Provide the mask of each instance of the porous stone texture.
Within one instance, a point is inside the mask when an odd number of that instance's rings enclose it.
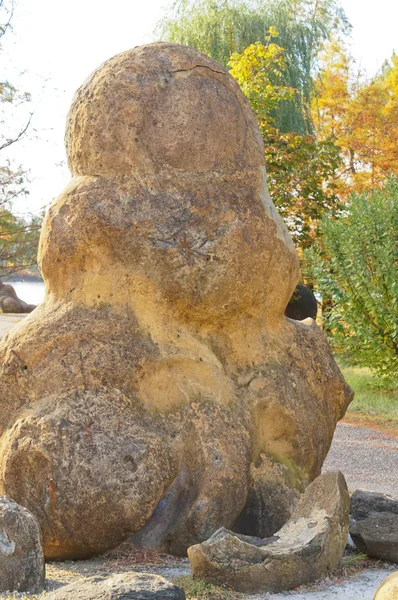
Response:
[[[28,304],[22,300],[18,298],[18,297],[14,289],[11,285],[0,282],[0,312],[7,313],[29,313],[33,311],[36,307],[36,305]]]
[[[185,600],[185,593],[183,589],[171,583],[159,575],[132,572],[114,575],[107,577],[96,576],[72,583],[53,592],[47,596],[47,600],[166,600]]]
[[[351,500],[350,515],[353,520],[360,520],[366,518],[373,513],[388,513],[398,515],[398,500],[397,500],[386,494],[371,492],[364,490],[356,490],[352,495]]]
[[[376,592],[374,600],[398,600],[398,570],[387,577],[382,583]]]
[[[255,593],[288,590],[322,577],[330,569],[336,568],[339,564],[345,548],[348,532],[349,510],[350,499],[343,475],[339,472],[330,472],[319,476],[306,490],[300,500],[290,520],[273,537],[262,539],[236,534],[223,528],[218,531],[207,541],[188,549],[188,554],[193,574],[219,584],[226,584],[238,591]]]
[[[0,497],[0,592],[10,591],[39,593],[43,590],[45,575],[45,568],[40,527],[35,517],[25,508],[6,497]]]
[[[133,535],[132,542],[180,555],[191,545],[205,540],[221,526],[236,526],[243,534],[272,535],[290,516],[301,492],[319,474],[337,422],[343,415],[352,396],[331,354],[326,338],[312,321],[293,322],[283,315],[299,277],[298,257],[283,221],[277,214],[267,190],[262,138],[250,106],[233,78],[213,60],[189,47],[161,42],[125,52],[102,64],[77,91],[69,115],[65,139],[72,181],[49,208],[40,239],[39,262],[46,285],[45,302],[0,345],[0,489],[30,509],[41,523],[47,559],[84,558],[108,550]]]
[[[396,563],[398,564],[398,515],[385,512],[381,513],[373,513],[366,518],[350,524],[350,534],[353,541],[358,550],[372,557]]]
[[[398,501],[395,499],[383,494],[361,490],[357,490],[352,496],[351,501],[351,513],[350,534],[354,543],[360,552],[367,554],[372,557],[396,563],[398,563]]]

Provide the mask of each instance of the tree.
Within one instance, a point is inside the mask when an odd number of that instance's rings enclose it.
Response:
[[[40,227],[41,217],[32,217],[26,218],[16,217],[12,212],[12,202],[19,196],[29,194],[26,186],[27,180],[27,171],[20,165],[16,165],[7,157],[6,153],[9,148],[23,139],[29,128],[32,116],[31,110],[26,116],[26,104],[30,102],[30,94],[25,92],[19,92],[11,82],[4,80],[0,82],[0,227],[0,277],[35,264]],[[0,0],[0,51],[2,39],[10,31],[15,2],[11,0]],[[19,126],[13,124],[20,122]]]
[[[325,212],[331,214],[336,213],[340,205],[334,188],[333,177],[340,164],[339,148],[335,146],[332,139],[326,139],[320,142],[311,134],[300,135],[293,132],[281,132],[278,127],[280,110],[283,102],[290,101],[300,103],[296,100],[300,95],[300,91],[286,85],[285,80],[287,58],[285,50],[271,40],[277,36],[276,28],[271,28],[266,38],[266,45],[256,43],[251,45],[240,54],[233,54],[230,61],[231,74],[238,82],[249,101],[257,118],[264,142],[268,181],[273,201],[284,218],[297,245],[301,248],[309,247],[319,233],[319,227],[322,216]]]
[[[241,53],[251,44],[264,41],[270,27],[275,27],[279,32],[279,42],[286,52],[284,80],[287,86],[297,89],[301,94],[282,103],[278,116],[277,128],[283,132],[294,132],[302,135],[313,132],[311,116],[309,108],[313,87],[313,76],[316,69],[318,53],[324,42],[335,31],[348,31],[349,24],[337,0],[175,0],[167,16],[157,26],[157,38],[177,42],[194,47],[211,56],[226,67],[233,53]]]
[[[340,196],[346,198],[353,192],[359,193],[383,184],[390,173],[398,174],[398,147],[396,142],[398,134],[398,57],[393,55],[391,61],[386,63],[380,73],[369,82],[361,73],[355,73],[354,64],[341,41],[334,40],[328,47],[321,58],[322,66],[317,79],[313,107],[313,118],[319,138],[332,137],[341,150],[342,160],[341,168],[336,174],[336,187]]]
[[[332,336],[331,341],[338,350],[347,354],[351,362],[370,367],[384,375],[396,378],[398,371],[398,178],[390,177],[382,188],[352,196],[344,213],[336,220],[324,219],[322,246],[306,253],[306,258],[317,280],[320,293],[331,295],[332,305],[328,316],[328,329]]]
[[[10,211],[5,208],[0,210],[0,278],[5,277],[11,274],[36,265],[37,261],[37,251],[43,215],[33,215],[26,217],[17,217]]]

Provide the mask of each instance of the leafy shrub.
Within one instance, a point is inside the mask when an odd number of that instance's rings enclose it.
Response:
[[[330,307],[326,314],[326,328],[333,344],[342,353],[348,355],[350,362],[376,370],[379,374],[391,377],[398,375],[398,178],[391,176],[383,188],[351,197],[344,212],[336,220],[324,219],[322,223],[323,239],[316,250],[310,250],[305,254],[312,276],[316,279],[320,294],[331,299]]]

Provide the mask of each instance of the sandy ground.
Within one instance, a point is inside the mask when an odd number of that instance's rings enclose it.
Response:
[[[19,322],[28,315],[24,314],[8,314],[0,313],[0,339],[9,331]]]
[[[282,600],[284,598],[287,600],[373,600],[375,592],[381,583],[391,572],[384,569],[378,570],[365,570],[350,578],[342,582],[326,585],[323,583],[319,584],[322,589],[313,590],[309,591],[305,589],[298,591],[280,594],[272,594],[247,597],[247,600],[262,599]]]
[[[252,595],[238,594],[244,600],[373,600],[374,595],[381,582],[396,568],[392,565],[369,560],[366,564],[372,567],[354,572],[352,575],[347,575],[344,568],[317,582],[308,586],[304,586],[293,591],[276,594],[266,593]],[[99,559],[77,562],[51,563],[47,565],[46,591],[39,596],[29,595],[21,595],[27,599],[44,600],[50,591],[74,581],[95,575],[109,575],[113,573],[119,573],[135,571],[159,574],[171,581],[178,577],[190,574],[189,563],[187,559],[178,559],[171,557],[162,557],[160,561],[156,559],[157,554],[148,552],[148,564],[138,564],[125,558],[107,559]],[[0,600],[9,600],[22,597],[17,595],[0,595]]]

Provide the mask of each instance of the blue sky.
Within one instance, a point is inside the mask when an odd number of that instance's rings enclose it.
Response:
[[[18,212],[32,211],[37,212],[41,206],[48,205],[55,196],[60,193],[70,176],[65,164],[63,141],[65,117],[74,91],[94,69],[106,59],[119,52],[138,45],[152,41],[152,32],[168,1],[164,0],[71,0],[17,0],[17,9],[14,20],[14,34],[6,39],[5,51],[8,58],[7,75],[12,81],[16,81],[33,95],[35,110],[30,138],[14,147],[12,157],[31,171],[30,197],[16,206]],[[342,4],[353,26],[351,51],[359,67],[366,69],[369,75],[373,75],[398,46],[396,27],[398,20],[398,3],[394,0],[380,0],[376,3],[362,0],[342,0]]]

